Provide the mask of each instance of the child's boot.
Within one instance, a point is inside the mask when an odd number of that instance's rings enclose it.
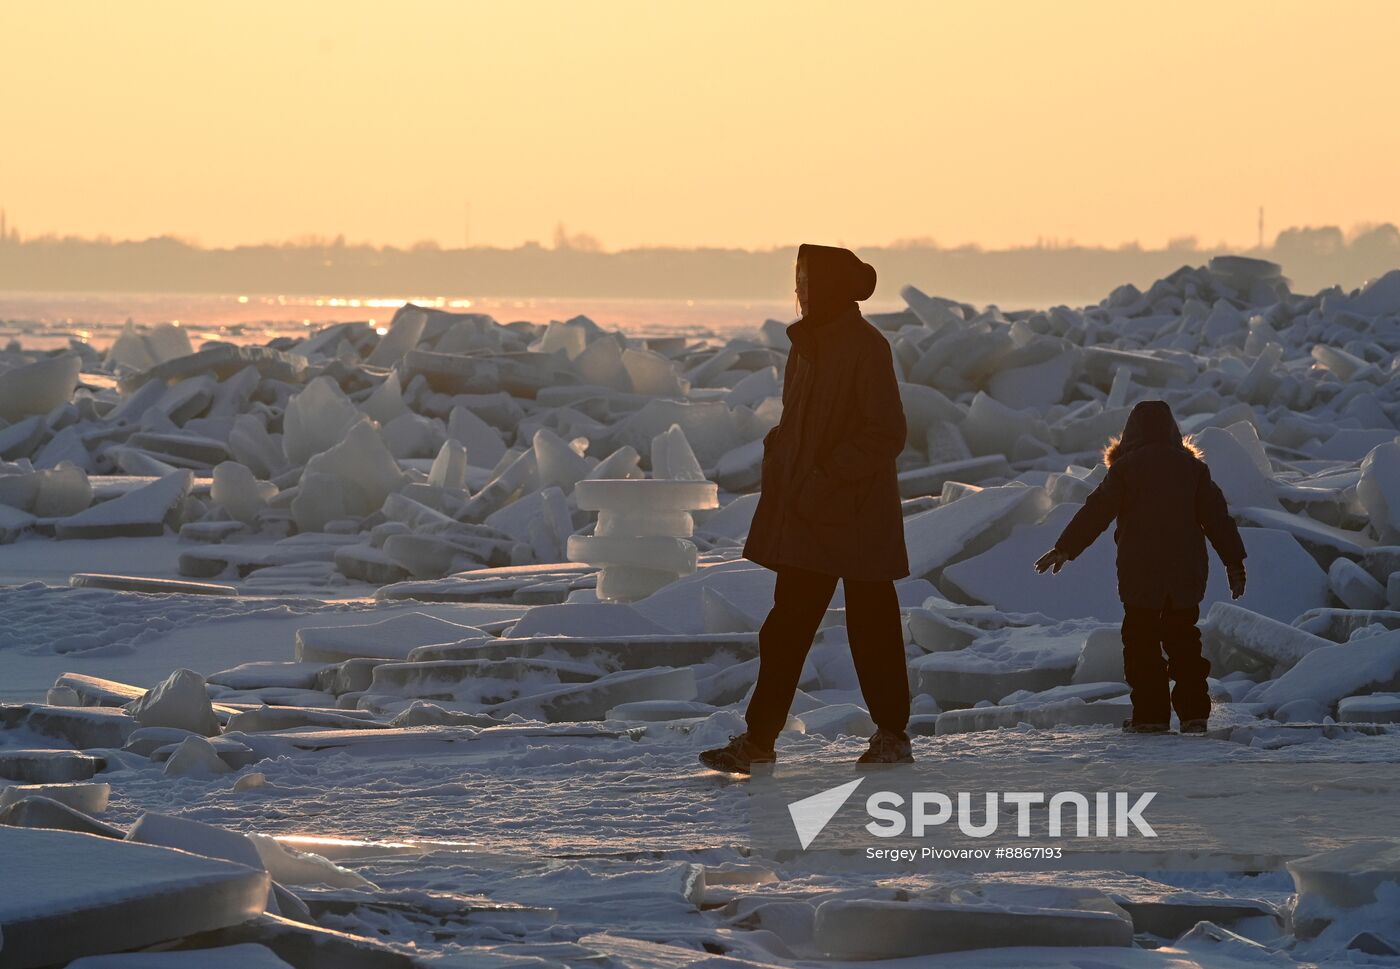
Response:
[[[1161,734],[1170,732],[1170,723],[1164,723],[1140,721],[1132,719],[1125,719],[1121,730],[1126,733],[1153,734]]]

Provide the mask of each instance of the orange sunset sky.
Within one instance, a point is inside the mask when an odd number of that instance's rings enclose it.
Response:
[[[643,245],[770,247],[813,236],[866,246],[914,236],[999,247],[1052,238],[1104,245],[1195,235],[1204,243],[1253,244],[1261,204],[1271,233],[1285,226],[1400,221],[1400,70],[1395,66],[1400,3],[1380,2],[784,2],[447,2],[312,0],[231,2],[75,2],[0,6],[0,203],[23,232],[140,237],[169,233],[217,246],[320,235],[401,246],[430,238],[445,246],[548,243],[558,221],[615,249]]]

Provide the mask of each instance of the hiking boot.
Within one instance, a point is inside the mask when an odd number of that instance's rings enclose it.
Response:
[[[1202,718],[1200,719],[1193,719],[1184,721],[1181,725],[1181,732],[1184,734],[1206,734],[1208,727],[1208,719]]]
[[[763,748],[750,740],[747,732],[736,736],[731,736],[728,744],[723,747],[703,751],[699,755],[700,762],[707,768],[725,773],[750,774],[754,764],[773,764],[777,758],[772,747]]]
[[[871,738],[868,750],[858,758],[858,764],[883,764],[914,763],[910,738],[903,732],[897,732],[880,728]]]
[[[1170,732],[1170,723],[1137,722],[1131,719],[1123,720],[1122,730],[1126,733],[1151,734],[1162,734]]]

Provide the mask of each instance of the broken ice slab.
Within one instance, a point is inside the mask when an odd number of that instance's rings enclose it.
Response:
[[[445,643],[482,642],[490,637],[479,628],[452,622],[423,613],[411,612],[367,624],[301,628],[297,631],[295,641],[295,657],[298,662],[336,663],[358,657],[371,657],[387,659],[406,659],[413,650],[421,646]]]
[[[1393,429],[1344,428],[1330,433],[1322,444],[1304,444],[1298,449],[1312,458],[1333,462],[1353,462],[1362,460],[1372,449],[1392,443],[1396,436]]]
[[[981,633],[977,628],[949,618],[936,610],[916,606],[906,612],[906,621],[912,641],[927,652],[942,652],[963,649]]]
[[[1250,507],[1232,509],[1241,525],[1251,525],[1288,532],[1326,569],[1336,557],[1343,556],[1360,559],[1368,549],[1376,545],[1376,541],[1363,532],[1337,528],[1303,516],[1284,511]]]
[[[0,812],[0,825],[69,831],[119,839],[123,838],[125,833],[122,829],[105,823],[54,799],[38,795],[29,795],[15,801]]]
[[[265,908],[270,881],[266,872],[184,852],[65,831],[0,827],[0,856],[5,858],[6,881],[25,890],[0,895],[0,967],[15,969],[65,963],[80,956],[138,948],[208,930],[235,925],[257,915]]]
[[[174,671],[161,682],[125,708],[142,727],[175,727],[205,736],[217,736],[220,732],[220,725],[212,707],[204,677],[190,669],[179,669]]]
[[[193,350],[187,330],[175,324],[164,324],[139,329],[129,320],[106,352],[105,362],[138,370],[145,370],[165,360],[190,354]]]
[[[166,527],[178,527],[180,512],[193,483],[193,476],[189,470],[179,470],[119,497],[98,503],[75,515],[59,520],[55,525],[56,538],[64,539],[157,536],[164,534]]]
[[[315,690],[320,672],[327,668],[328,664],[320,662],[309,662],[258,661],[246,663],[211,674],[206,679],[209,684],[227,687],[234,690],[254,690],[262,688],[280,688],[304,690]]]
[[[1230,507],[1251,507],[1281,510],[1272,480],[1267,458],[1263,458],[1251,425],[1245,425],[1264,467],[1236,434],[1226,429],[1211,427],[1194,436],[1193,440],[1209,468],[1212,479],[1221,490]]]
[[[1209,737],[1262,750],[1276,750],[1323,741],[1340,741],[1384,735],[1390,731],[1387,725],[1364,723],[1317,723],[1313,722],[1281,723],[1255,719],[1251,714],[1251,720],[1243,723],[1236,722],[1220,725],[1213,721],[1208,733]]]
[[[1094,346],[1083,348],[1082,367],[1087,378],[1104,388],[1111,386],[1114,373],[1121,368],[1131,373],[1137,382],[1147,386],[1161,388],[1176,382],[1189,382],[1196,377],[1196,368],[1191,357],[1185,354],[1171,356]]]
[[[171,749],[165,751],[163,774],[167,777],[187,776],[208,777],[232,772],[233,768],[219,756],[217,749],[205,737],[192,734]]]
[[[580,481],[575,488],[574,496],[579,509],[597,511],[668,512],[718,508],[717,487],[713,482],[657,479],[607,479]]]
[[[1338,557],[1332,563],[1328,571],[1329,584],[1333,593],[1347,608],[1357,610],[1383,610],[1387,603],[1386,588],[1359,565],[1350,559]]]
[[[229,459],[230,455],[225,444],[221,441],[188,433],[170,433],[140,432],[132,435],[128,440],[129,446],[148,453],[169,464],[194,469],[207,469]]]
[[[1061,403],[1080,369],[1080,352],[1078,348],[1054,339],[1038,340],[1005,354],[996,363],[997,369],[986,382],[987,394],[1013,409],[1043,409]]]
[[[943,708],[972,705],[983,700],[998,701],[1019,689],[1036,693],[1070,683],[1089,630],[1082,626],[1066,624],[1055,627],[1016,627],[986,634],[964,649],[951,652],[931,653],[908,664],[915,681],[914,693],[929,693]]]
[[[1400,631],[1392,631],[1339,645],[1324,642],[1324,646],[1307,652],[1286,672],[1264,688],[1256,699],[1271,711],[1276,711],[1290,702],[1302,699],[1313,700],[1330,709],[1344,697],[1400,690]]]
[[[497,638],[480,643],[457,646],[427,646],[414,651],[409,658],[414,662],[480,659],[551,659],[585,664],[605,672],[624,670],[643,670],[658,666],[726,666],[754,659],[758,656],[758,637],[753,633],[686,635],[673,634],[650,636]]]
[[[855,899],[833,899],[818,905],[813,942],[828,956],[839,959],[891,959],[947,952],[1001,948],[1013,940],[1016,946],[1106,946],[1125,947],[1133,945],[1133,924],[1125,913],[1079,909],[1038,908],[1026,905],[966,905],[918,900],[894,901]]]
[[[183,938],[177,943],[178,948],[168,953],[184,961],[170,964],[169,969],[205,968],[202,958],[206,952],[250,946],[268,949],[288,964],[299,969],[416,969],[430,964],[409,956],[374,939],[341,931],[318,927],[265,912],[252,920]],[[226,969],[245,969],[241,963]]]
[[[1024,724],[1043,729],[1052,729],[1063,726],[1103,725],[1116,727],[1131,716],[1131,703],[1127,695],[1109,698],[1086,700],[1077,696],[1050,702],[1004,704],[947,711],[937,715],[934,733],[939,735],[1017,727]]]
[[[236,535],[246,534],[249,528],[240,521],[189,521],[182,525],[178,535],[182,542],[224,542]]]
[[[112,786],[103,782],[56,782],[48,783],[14,784],[0,789],[0,811],[26,798],[43,797],[88,815],[100,814],[107,810]]]
[[[227,585],[104,573],[73,573],[68,581],[71,588],[94,588],[155,594],[175,594],[233,596],[238,594],[236,587]]]
[[[0,419],[9,424],[33,415],[43,415],[67,403],[73,394],[81,367],[81,358],[75,354],[64,354],[0,372]]]
[[[464,726],[420,726],[354,730],[346,729],[317,730],[312,728],[253,735],[239,736],[264,756],[271,757],[301,751],[345,750],[357,755],[399,757],[409,754],[431,752],[480,740],[543,737],[562,739],[596,740],[633,739],[641,735],[641,728],[610,729],[588,724],[562,724],[546,726],[522,723],[488,727]]]
[[[792,717],[787,728],[812,736],[819,736],[833,739],[843,736],[869,737],[875,732],[876,727],[867,710],[852,703],[835,703],[820,705]]]
[[[501,634],[505,638],[564,636],[580,638],[609,637],[607,638],[663,635],[671,631],[644,617],[627,604],[579,602],[535,606]]]
[[[178,562],[178,569],[181,575],[194,578],[208,578],[222,575],[231,569],[240,578],[245,578],[260,569],[307,563],[333,563],[335,550],[340,547],[357,544],[363,540],[361,535],[334,535],[318,533],[308,533],[294,537],[302,541],[286,540],[268,544],[261,543],[235,544],[220,543],[181,552]]]
[[[11,507],[18,511],[27,511],[39,518],[66,517],[88,508],[92,499],[92,487],[87,475],[82,469],[64,461],[56,467],[32,472],[8,473],[0,477],[0,503]]]
[[[496,604],[504,608],[523,590],[545,583],[576,580],[594,574],[597,570],[590,566],[568,563],[549,563],[475,570],[428,581],[406,581],[379,588],[374,597],[383,600],[408,599],[430,602],[447,602]],[[515,613],[503,612],[502,617],[518,618],[525,610],[517,606]]]
[[[211,491],[211,500],[235,520],[250,526],[257,524],[260,513],[268,501],[278,493],[277,486],[267,482],[259,482],[249,467],[233,461],[223,461],[213,468]]]
[[[493,707],[490,712],[498,716],[514,713],[551,722],[598,721],[606,719],[607,711],[621,704],[645,700],[693,700],[696,695],[696,680],[692,668],[655,667],[650,669],[619,671],[588,683],[559,686],[553,689],[524,696]]]
[[[7,505],[0,504],[0,544],[9,544],[14,542],[31,530],[37,522],[35,516]]]
[[[941,494],[944,483],[952,481],[976,483],[992,478],[1006,478],[1012,476],[1012,470],[1004,455],[987,455],[903,471],[898,474],[899,491],[902,498]]]
[[[388,495],[402,487],[407,479],[381,437],[368,418],[362,417],[345,431],[335,445],[310,457],[307,461],[303,478],[319,474],[334,477],[339,483],[346,513],[353,516],[367,515],[379,510]]]
[[[1361,464],[1360,478],[1356,486],[1356,497],[1365,509],[1374,530],[1382,542],[1393,544],[1400,541],[1400,444],[1392,442],[1378,446],[1367,454]]]
[[[347,578],[376,585],[397,583],[409,577],[409,571],[392,559],[385,550],[367,543],[338,547],[334,554],[335,570]]]
[[[226,725],[227,732],[256,733],[310,727],[329,729],[376,729],[387,726],[373,721],[367,711],[322,709],[279,706],[263,706],[256,709],[242,711],[231,716]]]
[[[1333,921],[1346,917],[1347,911],[1375,905],[1393,896],[1400,887],[1400,849],[1392,839],[1353,844],[1286,862],[1286,867],[1292,877],[1297,895],[1292,915],[1295,932],[1301,938],[1314,938]]]
[[[1049,508],[1049,500],[1043,488],[1010,485],[984,489],[953,503],[914,515],[904,521],[905,538],[910,554],[910,574],[916,577],[928,577],[950,564],[988,549],[1006,537],[1017,524],[1037,522]]]
[[[446,394],[489,394],[502,390],[518,398],[533,398],[544,388],[578,383],[578,378],[566,361],[549,354],[528,352],[487,355],[468,355],[413,349],[405,354],[400,365],[401,378],[407,386],[415,377],[422,376],[432,390]]]
[[[105,763],[102,759],[73,751],[64,750],[0,747],[0,779],[25,784],[83,781],[90,779]]]
[[[32,703],[0,705],[0,730],[21,729],[38,735],[62,740],[80,750],[122,748],[130,734],[139,726],[138,721],[123,710],[104,707],[66,707]]]
[[[692,701],[662,700],[649,700],[624,703],[607,711],[605,719],[626,721],[657,722],[686,719],[704,719],[717,712],[719,708],[707,703]]]
[[[118,383],[122,392],[128,395],[152,380],[173,383],[205,373],[213,374],[221,380],[232,376],[247,367],[254,367],[263,377],[290,383],[300,383],[308,365],[306,358],[267,347],[221,345],[187,355],[164,361],[142,372],[122,377]]]
[[[1228,602],[1215,602],[1201,624],[1202,636],[1208,656],[1216,666],[1218,675],[1230,671],[1260,672],[1273,677],[1294,666],[1304,657],[1315,650],[1333,645],[1327,640],[1295,627]]]
[[[1281,915],[1274,904],[1262,899],[1220,896],[1189,891],[1172,891],[1161,885],[1162,891],[1149,897],[1133,898],[1114,895],[1114,900],[1132,919],[1135,933],[1152,935],[1164,939],[1177,939],[1201,922],[1227,926],[1249,919],[1264,919],[1279,924]]]
[[[1016,459],[1016,443],[1023,437],[1044,441],[1049,439],[1049,432],[1042,418],[1034,411],[1022,411],[1009,408],[979,390],[970,405],[967,416],[960,425],[961,433],[973,455],[987,455],[1000,454]]]
[[[586,664],[548,659],[473,659],[429,662],[388,663],[375,667],[371,684],[365,691],[371,694],[437,700],[466,700],[473,703],[492,704],[563,684],[589,682],[599,678],[599,669]]]
[[[1377,624],[1387,629],[1400,629],[1400,610],[1358,610],[1327,608],[1315,608],[1300,615],[1292,622],[1295,627],[1337,643],[1344,643],[1358,630],[1370,625]]]
[[[423,930],[437,933],[487,924],[499,919],[519,928],[543,929],[554,921],[557,913],[553,908],[493,901],[441,892],[403,891],[369,891],[341,890],[301,892],[301,896],[315,917],[329,916],[333,919],[362,919],[374,921],[387,918],[404,921]],[[483,969],[490,969],[491,961],[473,963]]]
[[[1400,723],[1400,694],[1393,693],[1344,697],[1337,703],[1337,720],[1343,723]]]
[[[78,697],[80,706],[89,707],[122,707],[131,702],[138,699],[146,692],[144,688],[88,675],[68,672],[62,674],[55,680],[54,687],[71,689]]]

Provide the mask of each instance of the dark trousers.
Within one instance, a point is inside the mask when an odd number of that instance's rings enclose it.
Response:
[[[784,725],[813,639],[835,590],[836,577],[796,568],[784,568],[777,573],[773,607],[760,629],[760,668],[757,683],[746,712],[747,730],[754,743],[770,748]],[[893,582],[844,580],[847,631],[858,680],[872,719],[881,728],[902,733],[908,725],[910,698],[898,601]]]
[[[1121,629],[1126,680],[1130,687],[1134,721],[1141,723],[1170,723],[1170,711],[1174,708],[1181,721],[1209,718],[1210,704],[1207,682],[1211,664],[1201,655],[1201,634],[1196,625],[1200,609],[1194,607],[1154,609],[1127,607]],[[1169,694],[1169,680],[1175,683]]]

